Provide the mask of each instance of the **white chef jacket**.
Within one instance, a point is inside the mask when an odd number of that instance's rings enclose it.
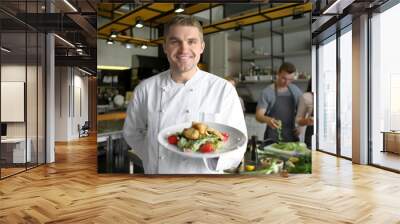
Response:
[[[145,174],[202,174],[221,173],[222,170],[232,168],[238,166],[246,150],[247,136],[247,132],[244,117],[238,95],[234,87],[225,80],[219,77],[201,70],[197,68],[197,71],[193,77],[185,83],[177,83],[172,80],[169,70],[142,81],[135,89],[133,99],[130,103],[127,110],[127,115],[123,130],[125,140],[131,146],[143,163]],[[246,143],[237,150],[226,153],[218,158],[211,159],[191,158],[185,157],[170,151],[160,145],[157,141],[157,137],[160,131],[170,126],[191,121],[215,122],[225,124],[236,128],[243,132],[246,136]]]

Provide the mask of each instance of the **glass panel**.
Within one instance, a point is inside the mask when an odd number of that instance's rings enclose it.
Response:
[[[341,155],[347,157],[352,158],[352,34],[351,30],[342,35],[340,38],[340,66],[341,70],[340,75],[340,103],[341,137],[341,145],[340,149],[341,151]]]
[[[28,153],[29,158],[27,164],[28,168],[32,167],[37,165],[37,152],[38,148],[37,139],[37,126],[38,128],[37,121],[38,121],[37,116],[37,91],[38,69],[37,65],[38,61],[38,48],[37,50],[38,42],[38,37],[36,32],[28,32],[27,35],[28,40],[27,43],[28,52],[27,73],[27,92],[26,97],[27,109],[27,135],[28,149],[30,148],[31,154]]]
[[[26,143],[25,102],[26,80],[26,33],[22,32],[18,33],[14,32],[2,32],[1,37],[1,47],[8,50],[1,50],[1,104],[0,108],[1,112],[1,120],[4,132],[2,133],[1,148],[1,174],[2,178],[25,170],[25,162],[30,160],[30,150],[26,151],[26,146],[30,147]]]
[[[318,73],[319,75],[318,80],[319,108],[318,112],[319,138],[318,140],[319,144],[319,149],[325,151],[336,154],[336,41],[335,37],[332,37],[332,40],[320,46],[318,50],[318,59],[319,69]]]
[[[38,65],[38,106],[37,104],[38,110],[38,145],[38,164],[42,164],[45,163],[45,61],[46,57],[45,46],[45,34],[39,34],[38,53],[39,62]]]
[[[3,167],[0,174],[2,178],[37,165],[44,162],[44,128],[45,120],[44,105],[45,93],[44,77],[45,51],[45,36],[39,33],[31,27],[22,22],[26,20],[30,22],[33,26],[39,21],[31,21],[39,18],[34,13],[43,13],[45,9],[44,5],[45,1],[9,1],[5,0],[0,2],[0,7],[5,8],[12,13],[8,14],[0,12],[1,45],[3,48],[1,61],[2,103],[0,108],[2,113],[2,137],[0,167]]]
[[[371,116],[372,124],[372,163],[393,169],[400,170],[400,112],[398,96],[400,95],[400,69],[398,65],[398,53],[400,49],[398,42],[400,35],[398,31],[393,29],[400,20],[400,4],[397,5],[386,11],[373,17],[372,21],[372,78],[371,82],[372,88]]]

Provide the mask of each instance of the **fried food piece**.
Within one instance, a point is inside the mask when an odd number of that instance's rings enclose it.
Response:
[[[200,135],[200,133],[197,129],[193,128],[187,128],[183,130],[183,133],[184,137],[188,139],[195,140],[199,139]]]
[[[206,131],[209,136],[209,134],[213,134],[215,135],[221,140],[225,139],[224,138],[223,136],[219,131],[209,127],[208,129],[207,127],[207,131]]]
[[[192,122],[192,127],[198,130],[200,134],[201,135],[205,135],[206,133],[207,127],[208,126],[204,124],[199,122]]]

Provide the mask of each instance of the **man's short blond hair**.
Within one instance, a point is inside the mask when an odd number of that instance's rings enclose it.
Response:
[[[164,29],[164,38],[166,38],[169,33],[169,31],[171,27],[176,25],[183,26],[191,26],[196,27],[199,31],[201,39],[202,41],[203,39],[203,30],[201,25],[199,21],[193,17],[194,16],[180,14],[180,15],[175,16],[172,20],[165,24]]]

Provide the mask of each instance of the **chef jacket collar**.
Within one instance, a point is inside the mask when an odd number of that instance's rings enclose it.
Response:
[[[169,69],[166,73],[166,79],[164,83],[163,81],[162,87],[164,90],[169,88],[173,86],[178,86],[193,87],[196,82],[200,79],[203,74],[200,74],[203,72],[197,67],[196,66],[197,71],[196,72],[191,79],[190,79],[185,83],[177,83],[172,79],[170,70]]]

